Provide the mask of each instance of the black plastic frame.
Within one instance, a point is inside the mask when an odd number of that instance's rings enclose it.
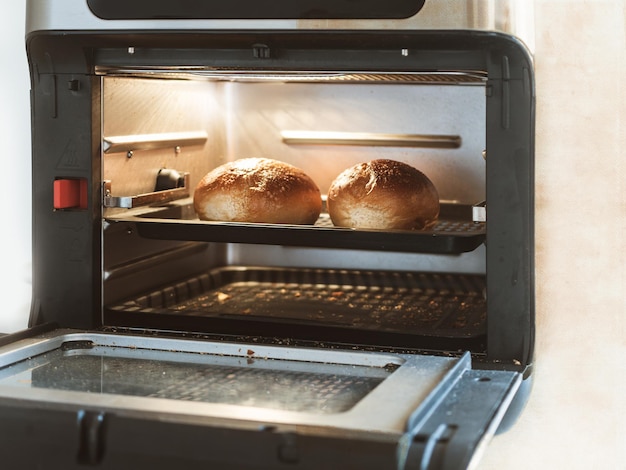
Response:
[[[199,0],[86,0],[90,10],[99,18],[110,20],[149,19],[404,19],[415,15],[421,10],[426,0],[360,0],[356,2],[352,0],[234,0],[227,1]]]
[[[396,444],[392,439],[378,440],[357,435],[324,436],[314,432],[301,434],[275,426],[225,428],[196,421],[178,418],[163,420],[157,412],[147,416],[104,411],[84,410],[77,406],[61,407],[43,403],[34,404],[0,399],[0,449],[3,453],[3,467],[9,469],[31,469],[35,468],[67,470],[88,468],[111,469],[169,469],[176,468],[195,469],[218,468],[241,469],[261,469],[290,467],[323,468],[388,468],[396,459]],[[26,441],[31,451],[23,449]]]
[[[100,164],[100,98],[94,66],[141,67],[181,66],[232,67],[262,70],[340,70],[397,71],[480,70],[488,73],[487,92],[487,282],[488,316],[487,359],[498,367],[524,367],[532,363],[534,336],[534,116],[535,98],[532,60],[522,44],[509,36],[497,33],[462,31],[257,31],[79,32],[64,31],[31,34],[27,43],[32,78],[33,192],[33,304],[30,325],[52,322],[71,328],[102,328],[101,245],[102,202]],[[86,178],[89,183],[89,209],[54,211],[52,204],[52,181],[59,177]],[[342,343],[361,343],[358,330],[344,337]],[[255,54],[259,44],[263,44],[270,54]],[[128,45],[134,45],[134,54],[128,54]]]

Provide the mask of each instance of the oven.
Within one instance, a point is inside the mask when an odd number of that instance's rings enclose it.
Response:
[[[31,75],[33,195],[33,298],[28,330],[0,338],[0,425],[3,456],[24,468],[169,468],[174,464],[190,468],[467,468],[476,464],[490,436],[514,424],[532,384],[534,325],[534,242],[533,238],[534,82],[531,35],[521,2],[466,1],[304,2],[238,0],[217,5],[213,2],[29,0],[26,43]],[[195,191],[208,173],[244,158],[269,158],[301,169],[319,187],[321,211],[313,224],[203,219],[194,207]],[[344,170],[379,158],[403,163],[426,174],[438,192],[439,211],[434,224],[410,229],[341,226],[331,215],[329,189]]]

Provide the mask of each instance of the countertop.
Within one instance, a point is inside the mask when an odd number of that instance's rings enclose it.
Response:
[[[626,151],[626,91],[626,0],[535,0],[536,32],[537,143],[536,152],[536,266],[537,306],[534,386],[525,410],[513,428],[492,440],[478,466],[478,470],[553,469],[626,469]],[[26,216],[30,202],[30,169],[23,159],[29,159],[28,112],[28,78],[22,33],[24,0],[3,6],[1,59],[12,71],[1,78],[3,163],[10,176],[0,188],[0,195],[6,206],[3,230],[10,241],[0,253],[2,298],[9,300],[0,317],[0,332],[11,332],[26,326],[30,301],[29,268],[30,219]]]

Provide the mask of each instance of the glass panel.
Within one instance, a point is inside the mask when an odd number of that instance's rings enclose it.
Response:
[[[281,360],[251,357],[252,351],[248,352],[249,357],[242,357],[97,346],[85,349],[57,349],[0,370],[0,386],[52,389],[95,394],[111,394],[247,406],[322,414],[343,412],[351,408],[386,378],[392,372],[384,368]]]

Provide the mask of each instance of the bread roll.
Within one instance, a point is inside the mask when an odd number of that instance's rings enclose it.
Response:
[[[329,214],[334,225],[355,228],[380,229],[386,230],[401,229],[407,230],[428,228],[436,223],[440,209],[438,192],[428,177],[418,170],[407,164],[392,160],[381,159],[358,164],[344,171],[332,182],[328,194],[327,205]]]
[[[194,193],[194,207],[200,219],[220,221],[289,224],[313,224],[319,216],[322,204],[320,190],[311,178],[298,168],[280,161],[263,158],[247,158],[224,164],[209,172],[198,184]]]

